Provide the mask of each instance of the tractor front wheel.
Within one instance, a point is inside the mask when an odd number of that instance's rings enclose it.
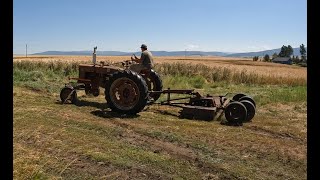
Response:
[[[60,98],[63,104],[67,102],[75,104],[77,100],[77,95],[76,91],[73,87],[69,87],[67,86],[63,88],[60,92]]]

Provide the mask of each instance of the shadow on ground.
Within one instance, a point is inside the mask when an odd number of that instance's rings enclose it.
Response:
[[[104,102],[104,103],[95,102],[83,100],[78,100],[75,104],[75,105],[80,107],[84,106],[88,106],[97,108],[102,109],[107,109],[108,107],[107,103]]]
[[[136,118],[141,116],[138,114],[133,115],[131,114],[126,114],[114,112],[109,109],[107,103],[102,103],[89,101],[83,100],[78,100],[74,105],[81,107],[84,106],[88,106],[98,108],[98,110],[92,111],[91,114],[92,114],[99,117],[106,118],[112,118],[131,119]],[[209,120],[194,119],[190,119],[182,117],[178,114],[163,110],[155,109],[156,110],[151,110],[153,111],[160,114],[173,116],[184,120],[192,120],[208,122],[213,122]],[[220,123],[221,125],[232,126],[241,126],[244,124],[241,122],[233,122],[221,121]],[[61,101],[57,101],[56,104],[62,104]],[[146,111],[150,108],[146,107],[145,108],[143,111]],[[67,103],[65,104],[69,104],[71,103]]]
[[[208,123],[213,122],[213,120],[209,120],[195,119],[191,119],[182,117],[178,114],[172,113],[168,111],[163,110],[159,110],[157,109],[152,111],[155,111],[153,112],[159,113],[164,115],[168,115],[176,117],[180,119],[187,120],[197,121],[210,122]],[[220,123],[221,125],[230,126],[242,126],[243,124],[244,123],[238,122],[228,122],[225,120],[221,120]]]
[[[165,110],[153,109],[155,110],[151,110],[155,112],[155,113],[159,113],[160,114],[173,116],[181,119],[184,119],[180,117],[179,114],[176,114]]]
[[[63,105],[69,105],[71,104],[80,107],[86,106],[91,107],[98,108],[98,110],[92,111],[91,114],[92,114],[99,117],[106,118],[127,118],[125,119],[132,118],[136,118],[140,116],[140,115],[136,114],[138,115],[125,114],[114,112],[109,109],[107,103],[102,103],[89,101],[83,100],[77,100],[74,104],[70,102],[67,102],[64,104]],[[61,101],[57,101],[56,104],[60,104],[62,105],[62,103]]]
[[[79,107],[86,106],[93,107],[101,109],[106,109],[108,108],[107,103],[102,103],[89,101],[83,100],[78,100],[74,103],[72,103],[68,101],[63,104],[62,103],[61,101],[57,101],[56,104],[66,105],[71,104],[72,104]]]
[[[125,114],[114,112],[110,110],[104,110],[100,109],[102,110],[96,110],[91,112],[91,114],[92,114],[99,117],[106,118],[123,118],[127,119],[140,117],[140,115],[138,114],[134,115],[130,114]]]

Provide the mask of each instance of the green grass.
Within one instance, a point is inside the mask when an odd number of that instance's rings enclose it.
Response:
[[[253,97],[258,105],[265,105],[271,103],[279,103],[302,102],[306,102],[307,96],[307,86],[299,86],[277,85],[263,85],[255,84],[251,85],[243,84],[234,84],[226,82],[213,82],[211,83],[200,77],[190,77],[190,78],[183,76],[163,76],[164,89],[170,88],[173,89],[194,89],[204,95],[206,94],[217,95],[224,95],[229,92],[231,97],[238,93],[243,93]],[[159,100],[160,101],[166,100],[166,96],[162,96]],[[182,95],[172,95],[173,98],[178,97],[182,97]]]
[[[171,87],[171,89],[175,89],[198,88],[203,88],[205,85],[207,83],[205,78],[201,76],[198,75],[193,77],[189,77],[180,75],[172,75],[174,76],[169,75],[167,76],[162,76],[163,82],[163,88],[167,89],[167,88]]]

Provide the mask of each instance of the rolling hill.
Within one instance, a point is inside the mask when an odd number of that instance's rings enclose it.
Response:
[[[165,51],[151,51],[154,56],[215,56],[236,57],[244,57],[263,56],[267,54],[271,56],[275,53],[279,53],[280,52],[280,48],[276,49],[274,49],[262,51],[255,52],[233,53],[222,52],[214,51]],[[35,53],[32,55],[92,55],[92,51],[44,51],[46,52]],[[133,54],[140,55],[141,52],[132,52],[112,51],[97,51],[97,55],[100,56],[130,56]],[[300,51],[299,53],[300,48],[293,48],[294,52],[293,55],[296,56],[300,56]]]
[[[259,56],[263,56],[267,54],[271,56],[275,53],[279,53],[281,49],[282,48],[278,48],[278,49],[267,50],[263,51],[253,52],[240,53],[236,53],[225,55],[228,57],[248,57]],[[293,48],[293,55],[296,56],[300,56],[300,48]],[[306,49],[307,51],[307,48]]]

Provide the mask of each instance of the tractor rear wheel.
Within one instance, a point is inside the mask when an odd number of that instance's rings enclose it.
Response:
[[[110,107],[112,111],[118,112],[126,114],[135,114],[140,112],[146,106],[147,102],[147,96],[148,88],[146,83],[144,79],[138,74],[134,72],[129,70],[121,71],[116,72],[109,77],[109,81],[106,83],[105,90],[105,98],[109,107]]]
[[[146,82],[148,86],[148,90],[151,91],[162,91],[163,86],[162,81],[159,74],[152,69],[151,70],[149,76],[150,77],[145,78]],[[154,101],[158,100],[161,94],[152,94],[154,95],[150,96]]]

